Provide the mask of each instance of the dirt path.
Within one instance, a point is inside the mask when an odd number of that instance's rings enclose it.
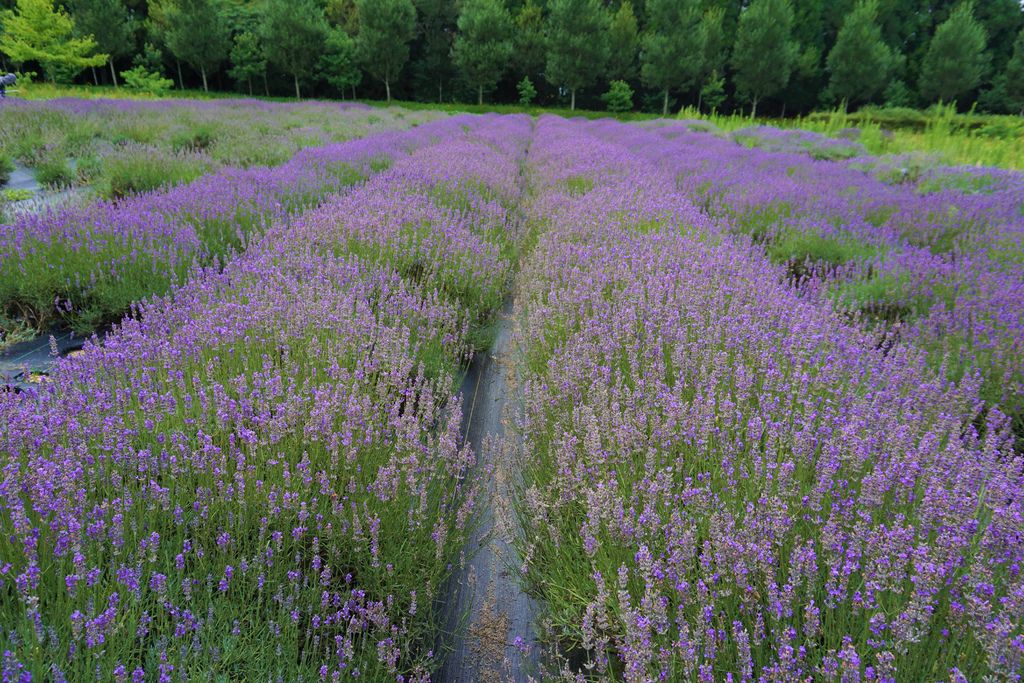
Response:
[[[502,439],[509,410],[514,409],[509,365],[512,303],[510,299],[504,306],[494,344],[489,354],[478,354],[466,375],[461,390],[464,400],[464,434],[477,454],[479,471],[484,473],[489,492],[479,527],[470,538],[466,551],[466,561],[453,578],[447,607],[449,628],[456,633],[453,651],[449,654],[438,680],[444,683],[458,683],[512,681],[519,683],[538,678],[538,651],[533,623],[537,605],[523,592],[514,572],[519,563],[514,549],[508,541],[511,519],[508,508],[510,475]]]

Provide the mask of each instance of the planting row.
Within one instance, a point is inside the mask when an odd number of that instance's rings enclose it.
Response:
[[[734,232],[749,235],[777,262],[787,264],[793,278],[809,278],[806,289],[823,289],[838,305],[878,328],[882,337],[908,339],[927,352],[930,365],[957,379],[979,371],[983,377],[982,398],[1014,416],[1020,448],[1024,450],[1024,175],[993,169],[940,168],[924,171],[897,165],[900,160],[815,161],[804,155],[748,149],[708,134],[686,132],[684,127],[668,126],[648,132],[607,125],[603,134],[633,147],[639,154],[675,176],[683,193]]]
[[[901,342],[879,350],[870,334],[827,304],[788,286],[784,265],[772,265],[761,249],[714,221],[676,190],[677,174],[651,162],[652,150],[612,125],[587,125],[542,118],[531,152],[536,192],[527,217],[548,226],[523,270],[516,339],[522,358],[523,416],[509,448],[518,448],[522,478],[518,514],[525,581],[547,605],[548,640],[560,656],[562,676],[573,680],[696,681],[1019,680],[1024,669],[1024,491],[1020,460],[1010,448],[1005,417],[989,410],[983,438],[974,428],[978,386],[969,377],[957,387],[927,368],[923,352]]]
[[[476,333],[488,322],[508,283],[521,224],[518,215],[520,166],[531,128],[528,118],[472,119],[439,128],[388,170],[290,223],[277,221],[225,267],[206,269],[165,297],[145,301],[99,345],[88,345],[81,356],[60,360],[40,393],[0,396],[0,534],[0,645],[5,679],[30,674],[38,680],[176,680],[180,677],[240,680],[426,680],[440,661],[439,590],[460,553],[477,504],[472,452],[460,443],[461,405],[453,390]]]
[[[193,266],[212,264],[239,250],[269,225],[314,206],[326,197],[365,179],[368,175],[387,167],[395,158],[466,126],[468,119],[456,117],[406,131],[391,131],[343,143],[302,150],[289,162],[276,168],[224,169],[183,186],[124,199],[19,218],[13,225],[0,227],[0,328],[11,330],[23,326],[41,330],[58,320],[85,331],[120,318],[133,303],[150,294],[160,294],[184,279]]]
[[[32,169],[40,185],[55,187],[91,185],[101,197],[112,198],[189,181],[222,166],[241,167],[278,165],[288,160],[300,149],[340,142],[389,129],[408,127],[437,117],[433,114],[371,109],[361,105],[316,103],[284,104],[249,101],[198,101],[176,100],[148,101],[59,99],[44,102],[6,101],[0,109],[0,180],[6,181],[15,161]]]

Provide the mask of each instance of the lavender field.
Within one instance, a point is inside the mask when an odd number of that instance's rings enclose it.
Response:
[[[0,394],[0,673],[4,681],[842,681],[1021,681],[1024,665],[1024,176],[1007,170],[944,167],[907,157],[874,157],[844,141],[762,127],[728,137],[698,122],[662,120],[640,124],[517,115],[420,115],[416,122],[392,112],[386,120],[346,124],[345,140],[296,145],[274,164],[227,156],[187,182],[17,216],[0,229],[0,343],[67,329],[94,334],[79,353],[54,358],[37,383],[10,382]],[[219,121],[226,141],[265,117],[305,115],[266,108]],[[81,105],[56,103],[55,119]]]

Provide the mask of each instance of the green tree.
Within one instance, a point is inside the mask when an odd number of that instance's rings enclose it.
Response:
[[[607,38],[610,19],[598,0],[552,0],[549,5],[549,15],[546,27],[547,58],[545,76],[553,86],[569,88],[571,99],[571,109],[575,109],[576,92],[591,85],[604,73],[608,59],[608,43]]]
[[[454,43],[453,52],[454,61],[466,82],[477,89],[478,104],[482,104],[484,91],[493,89],[507,68],[513,51],[512,34],[512,18],[502,0],[465,0],[461,7],[457,24],[458,30]]]
[[[861,0],[847,17],[827,58],[827,64],[830,75],[829,88],[834,95],[852,105],[869,102],[883,91],[888,84],[893,69],[897,62],[896,55],[882,40],[880,27],[877,23],[877,0]]]
[[[698,102],[698,110],[704,101],[705,93],[709,93],[716,98],[720,87],[722,98],[707,104],[713,109],[719,107],[724,99],[724,75],[728,52],[728,46],[724,23],[725,13],[721,7],[712,7],[705,11],[701,19],[700,29],[704,37],[704,53],[699,78],[701,86]]]
[[[340,28],[329,28],[324,47],[324,52],[319,62],[318,69],[323,79],[331,86],[340,92],[343,98],[346,88],[353,87],[361,81],[362,74],[358,64],[357,51],[355,41],[346,31]]]
[[[200,72],[203,84],[204,91],[208,91],[208,72],[214,71],[227,57],[231,47],[229,31],[220,12],[218,0],[177,0],[167,8],[167,31],[165,37],[167,46],[176,57]]]
[[[786,87],[790,78],[793,65],[798,53],[798,47],[791,39],[793,12],[789,0],[754,0],[740,16],[732,59],[732,65],[735,70],[734,83],[739,94],[750,99],[752,103],[751,117],[756,116],[757,103],[760,99],[774,95]]]
[[[639,40],[638,23],[631,2],[625,0],[611,19],[609,30],[609,58],[607,72],[607,77],[612,80],[627,80],[635,78],[637,70],[637,55]]]
[[[686,90],[692,86],[700,74],[704,58],[706,35],[701,29],[701,14],[696,0],[647,0],[647,30],[643,37],[643,55],[641,71],[642,80],[648,86],[660,89],[663,94],[662,116],[667,116],[670,91],[675,88]]]
[[[1024,115],[1024,29],[1018,35],[1014,44],[1013,54],[1007,65],[1005,73],[1005,90],[1012,106],[1018,110]]]
[[[92,36],[97,44],[97,48],[109,56],[109,67],[114,87],[118,85],[115,67],[115,59],[125,57],[131,54],[134,48],[134,35],[135,25],[123,1],[119,0],[74,0],[69,7],[75,22],[76,33],[80,36]]]
[[[357,0],[357,8],[360,24],[357,40],[358,52],[367,71],[385,85],[387,101],[391,102],[391,85],[399,76],[409,57],[409,44],[415,32],[416,10],[411,0]]]
[[[260,38],[256,33],[249,31],[243,31],[234,37],[233,45],[230,55],[231,67],[228,74],[239,83],[246,83],[250,97],[253,93],[252,79],[265,75],[267,66],[267,61]]]
[[[67,12],[54,6],[53,0],[17,0],[15,9],[0,11],[0,50],[17,64],[34,61],[39,63],[45,75],[53,80],[58,72],[81,69],[93,66],[101,66],[108,61],[108,54],[95,54],[96,43],[91,36],[75,37],[75,23]]]
[[[532,82],[528,76],[524,76],[522,80],[516,85],[519,96],[519,104],[523,106],[530,106],[537,94],[537,92]]]
[[[443,102],[445,85],[453,78],[452,50],[456,19],[455,4],[450,0],[414,0],[417,16],[416,40],[413,44],[411,61],[414,80],[418,93],[437,92],[437,102]]]
[[[328,27],[321,7],[317,0],[268,0],[262,31],[264,49],[269,63],[293,77],[296,99],[301,99],[300,82],[311,78],[324,50]]]
[[[514,52],[514,66],[518,72],[528,76],[537,75],[543,70],[546,58],[546,52],[543,9],[532,0],[526,0],[514,17],[515,29],[513,38]]]
[[[701,100],[711,112],[715,112],[722,104],[725,100],[725,79],[719,75],[717,71],[712,71],[702,87],[700,94]]]
[[[610,112],[623,112],[630,111],[633,107],[633,98],[634,92],[630,86],[625,81],[619,80],[615,80],[610,83],[610,88],[601,98],[606,104]]]
[[[986,43],[985,28],[973,17],[973,6],[970,2],[957,5],[946,21],[939,25],[930,43],[921,67],[919,86],[922,97],[927,101],[952,101],[973,90],[980,84],[988,63],[985,53]]]

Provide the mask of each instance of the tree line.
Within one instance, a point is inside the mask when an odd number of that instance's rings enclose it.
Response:
[[[271,95],[398,98],[428,102],[483,101],[668,112],[685,104],[707,110],[794,113],[845,103],[850,108],[871,104],[922,106],[942,101],[1002,114],[1024,110],[1024,11],[1017,0],[792,0],[69,0],[0,0],[0,49],[6,64],[56,82],[93,82],[153,89],[198,87]]]

